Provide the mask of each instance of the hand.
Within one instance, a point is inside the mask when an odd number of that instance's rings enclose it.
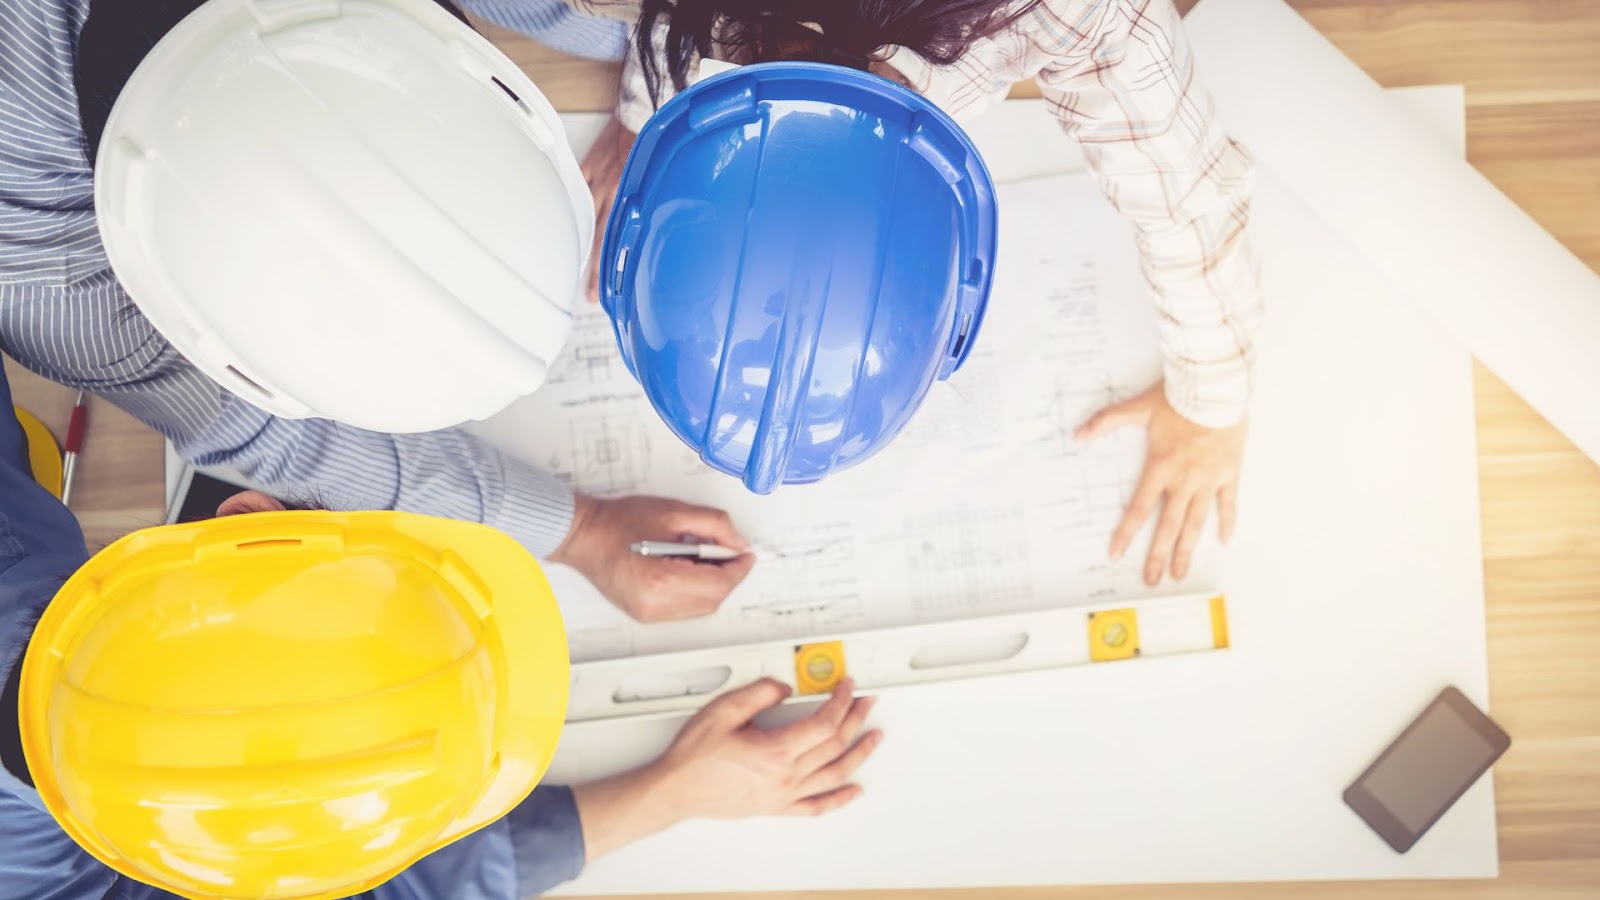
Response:
[[[752,721],[756,715],[777,705],[792,692],[788,686],[766,679],[720,696],[687,723],[655,766],[685,817],[728,819],[765,815],[819,815],[836,809],[860,796],[862,788],[849,782],[855,772],[882,742],[882,732],[874,730],[856,738],[875,701],[871,698],[852,699],[849,679],[840,683],[825,703],[807,717],[765,732]]]
[[[740,551],[748,549],[748,541],[734,529],[730,517],[722,511],[658,497],[635,496],[612,499],[599,499],[580,494],[576,498],[573,526],[566,539],[549,560],[571,566],[587,577],[610,601],[639,622],[655,622],[709,615],[716,611],[728,594],[748,575],[756,560],[749,552],[725,563],[682,558],[644,557],[630,551],[630,544],[644,540],[712,542]]]
[[[1160,381],[1136,397],[1101,410],[1076,431],[1078,439],[1090,439],[1127,425],[1143,425],[1148,431],[1148,445],[1141,479],[1110,544],[1110,557],[1118,560],[1163,497],[1165,502],[1142,574],[1147,585],[1158,585],[1170,558],[1170,573],[1176,580],[1186,576],[1199,537],[1214,500],[1218,509],[1219,537],[1225,543],[1231,538],[1236,518],[1236,493],[1247,428],[1245,423],[1222,429],[1207,428],[1187,420],[1169,404]]]
[[[588,295],[590,302],[599,302],[599,266],[605,228],[618,189],[623,168],[637,135],[625,128],[617,118],[613,117],[582,161],[580,168],[593,196],[596,213],[596,228],[589,269]]]
[[[754,716],[780,703],[792,689],[769,679],[718,696],[687,723],[661,758],[641,769],[573,788],[588,861],[692,817],[730,819],[761,815],[819,815],[836,809],[859,796],[862,789],[848,781],[883,740],[877,729],[856,737],[873,705],[872,698],[851,700],[849,682],[841,684],[822,706],[805,718],[766,732],[753,723]]]

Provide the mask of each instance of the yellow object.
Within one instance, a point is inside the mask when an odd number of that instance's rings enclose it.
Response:
[[[1215,649],[1225,649],[1229,647],[1229,638],[1226,614],[1225,598],[1220,595],[1212,598],[1209,602],[1213,636],[1213,644]]]
[[[63,480],[63,462],[60,448],[50,431],[38,418],[19,406],[15,406],[14,411],[26,438],[31,471],[35,480],[57,498],[61,497]]]
[[[317,511],[256,514],[138,531],[101,551],[68,580],[42,616],[21,667],[20,720],[26,759],[41,796],[63,829],[93,856],[120,873],[191,898],[335,898],[372,888],[425,855],[503,816],[532,790],[550,763],[564,718],[570,675],[563,625],[551,589],[532,556],[512,539],[486,526],[395,512],[336,513]]]
[[[1139,654],[1139,636],[1136,610],[1129,608],[1089,613],[1089,635],[1090,657],[1092,661],[1113,661],[1133,658]]]
[[[800,645],[795,648],[795,666],[798,695],[813,694],[830,692],[847,675],[843,645],[841,640]]]

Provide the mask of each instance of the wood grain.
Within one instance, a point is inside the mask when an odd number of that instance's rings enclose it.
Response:
[[[88,425],[84,450],[77,465],[72,506],[82,525],[92,551],[133,530],[162,522],[165,507],[164,452],[161,436],[102,398],[88,397]],[[15,403],[29,410],[50,428],[58,443],[63,440],[77,392],[36,375],[5,356],[4,369],[11,386]]]
[[[859,896],[885,900],[1043,900],[1048,897],[1147,900],[1593,900],[1600,897],[1600,470],[1482,368],[1477,372],[1478,438],[1493,713],[1515,737],[1514,747],[1495,769],[1502,876],[1494,881],[1161,886],[744,895],[767,900]],[[1292,0],[1294,6],[1384,86],[1458,82],[1467,86],[1469,159],[1597,272],[1600,264],[1600,0]],[[162,481],[159,439],[105,403],[96,401],[91,442],[80,471],[78,512],[97,540],[159,518]],[[574,59],[490,28],[491,36],[526,69],[560,110],[585,111],[611,108],[618,66]],[[14,393],[55,428],[63,428],[72,393],[25,374],[13,376]]]

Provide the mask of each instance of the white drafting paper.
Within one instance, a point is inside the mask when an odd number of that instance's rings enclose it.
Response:
[[[883,697],[872,719],[889,737],[862,775],[865,797],[827,819],[689,823],[599,860],[561,893],[590,894],[1302,879],[1488,877],[1496,870],[1492,782],[1476,784],[1411,853],[1397,856],[1341,803],[1339,792],[1441,687],[1454,683],[1481,705],[1487,702],[1470,360],[1460,346],[1399,300],[1387,281],[1264,171],[1255,213],[1270,300],[1269,333],[1241,496],[1240,530],[1217,578],[1228,591],[1233,648],[1225,653],[1097,666],[987,682],[951,682]],[[648,761],[666,745],[680,723],[662,720],[569,728],[548,779],[563,784],[599,777]],[[1038,110],[1011,102],[970,128],[991,162],[1025,142],[1041,157],[1070,161],[1077,153]],[[1041,246],[1067,260],[1116,217],[1100,205],[1012,225],[1057,237]],[[1406,107],[1437,123],[1459,155],[1462,116],[1459,90],[1405,92]],[[524,442],[561,423],[528,421],[495,434],[496,440]],[[1141,293],[1101,295],[1100,309],[1118,314],[1149,303]],[[1082,190],[1067,178],[1034,182],[1034,192],[1069,200]]]
[[[1142,434],[1134,428],[1084,444],[1071,432],[1096,410],[1152,384],[1160,367],[1153,310],[1144,296],[1129,228],[1104,207],[1092,182],[1080,177],[1042,194],[1026,183],[999,188],[1006,217],[994,298],[971,358],[950,381],[936,385],[906,431],[884,453],[817,485],[786,487],[767,497],[750,494],[737,480],[710,469],[659,420],[619,356],[609,320],[596,305],[582,304],[571,341],[541,391],[478,427],[481,434],[567,480],[576,489],[602,496],[649,492],[726,508],[749,537],[770,554],[712,618],[642,626],[616,610],[582,577],[562,566],[547,566],[566,616],[575,661],[771,640],[1152,595],[1137,579],[1143,556],[1133,551],[1118,564],[1107,560],[1107,547],[1144,460]],[[1095,209],[1095,229],[1081,229],[1065,248],[1057,235],[1025,226],[1057,216],[1063,206]],[[1204,590],[1212,586],[1203,557],[1187,580],[1160,592]]]
[[[1426,311],[1593,460],[1600,461],[1600,351],[1600,277],[1552,237],[1458,155],[1444,153],[1426,129],[1383,100],[1382,89],[1280,0],[1205,0],[1189,15],[1187,27],[1202,65],[1201,72],[1231,131],[1296,195],[1398,287],[1397,297]]]

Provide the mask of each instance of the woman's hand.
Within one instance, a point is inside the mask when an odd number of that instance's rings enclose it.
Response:
[[[1146,584],[1158,585],[1169,563],[1172,577],[1179,580],[1187,575],[1193,553],[1214,501],[1217,507],[1220,539],[1225,543],[1231,538],[1236,518],[1236,492],[1247,428],[1245,423],[1222,429],[1207,428],[1187,420],[1169,404],[1160,381],[1134,398],[1101,410],[1076,431],[1078,439],[1089,439],[1128,425],[1141,425],[1148,431],[1148,446],[1141,479],[1110,544],[1110,557],[1118,560],[1164,497],[1165,504],[1150,546],[1143,574]]]

